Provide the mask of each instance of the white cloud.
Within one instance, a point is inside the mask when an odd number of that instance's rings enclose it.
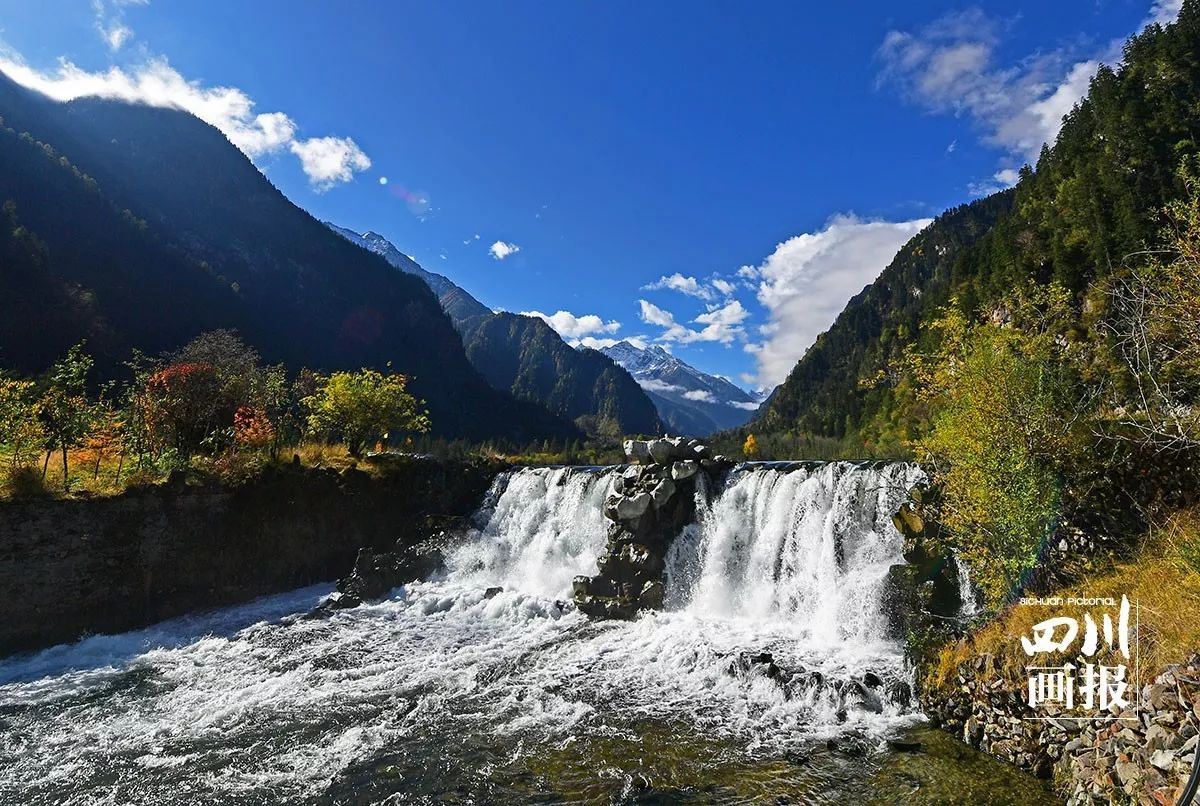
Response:
[[[683,397],[688,400],[699,402],[714,403],[716,400],[712,392],[705,390],[690,390],[683,393]]]
[[[105,29],[101,30],[102,36],[112,51],[118,51],[132,37],[133,33],[129,27],[121,24],[117,24]]]
[[[640,317],[643,322],[650,324],[668,328],[676,326],[674,317],[671,313],[660,308],[645,300],[639,300],[640,312]]]
[[[707,282],[699,280],[692,276],[685,276],[677,272],[668,276],[662,276],[652,283],[642,286],[642,290],[673,290],[683,294],[710,302],[721,296],[730,297],[738,286],[714,273]]]
[[[728,344],[736,339],[745,337],[745,331],[741,324],[750,314],[738,300],[732,300],[723,305],[708,305],[705,313],[693,318],[692,323],[706,325],[700,330],[691,329],[677,322],[673,314],[644,300],[639,300],[641,321],[664,328],[658,337],[659,341],[686,344],[701,342],[716,342]]]
[[[95,16],[95,25],[98,32],[111,51],[115,52],[120,50],[127,42],[133,38],[133,30],[124,23],[124,9],[129,6],[148,4],[149,0],[92,0],[92,6]]]
[[[706,325],[695,337],[683,341],[714,341],[727,344],[740,336],[744,337],[745,331],[740,325],[750,315],[739,300],[732,300],[721,306],[708,306],[707,312],[696,317],[693,322]]]
[[[324,191],[338,183],[351,181],[355,172],[368,170],[372,162],[351,138],[321,137],[301,141],[293,140],[288,147],[301,161],[302,167],[315,190]]]
[[[597,350],[601,350],[619,343],[620,339],[614,338],[600,338],[589,336],[569,342],[571,345],[578,348],[588,348]]]
[[[710,301],[713,297],[713,292],[694,277],[681,275],[677,272],[669,276],[662,276],[656,281],[642,287],[642,290],[658,290],[667,289]]]
[[[298,157],[314,188],[322,191],[337,182],[349,181],[354,173],[370,166],[370,160],[350,138],[326,137],[296,141],[297,125],[289,115],[281,112],[255,113],[253,100],[237,87],[205,87],[200,82],[187,80],[163,58],[155,58],[128,70],[117,67],[95,72],[87,71],[64,59],[54,71],[38,71],[11,53],[0,54],[0,69],[18,83],[60,101],[93,96],[187,111],[218,129],[252,160],[288,149]]]
[[[638,384],[644,389],[651,391],[662,393],[675,393],[683,391],[683,387],[667,383],[667,382],[652,378],[637,379]]]
[[[748,411],[755,411],[759,409],[760,405],[759,403],[744,401],[728,401],[727,404],[732,407]]]
[[[1155,0],[1152,4],[1150,14],[1144,24],[1156,23],[1162,25],[1172,22],[1177,18],[1182,8],[1183,0]]]
[[[761,344],[747,344],[745,350],[755,356],[758,375],[746,382],[770,386],[780,383],[820,333],[829,327],[850,298],[878,276],[903,244],[930,223],[930,219],[895,222],[864,220],[852,215],[834,216],[820,231],[796,236],[778,245],[757,270],[761,278],[757,297],[767,311],[769,321],[759,329],[765,338]]]
[[[560,310],[553,314],[546,314],[539,311],[534,310],[521,312],[521,315],[539,318],[546,322],[566,340],[579,340],[594,334],[609,334],[616,333],[621,327],[620,322],[614,320],[604,321],[600,316],[593,314],[588,314],[577,316],[565,310]],[[598,342],[594,342],[584,346],[592,346]]]
[[[510,243],[498,240],[491,245],[489,249],[489,253],[495,260],[502,260],[513,254],[521,251],[521,247],[514,243]]]
[[[711,286],[720,294],[728,296],[733,294],[737,287],[735,284],[720,278],[713,278],[711,281]]]
[[[979,197],[993,194],[1016,185],[1020,178],[1019,172],[1012,168],[1005,168],[995,173],[989,180],[969,183],[968,188],[971,195]]]
[[[1014,159],[1034,161],[1043,143],[1052,142],[1061,127],[1062,118],[1084,94],[1099,63],[1093,59],[1074,59],[1063,49],[1034,55],[1009,67],[996,66],[994,59],[1002,24],[975,9],[947,14],[915,33],[893,30],[886,35],[877,54],[883,65],[880,82],[895,85],[908,97],[931,112],[966,114],[983,130],[985,142],[1002,148]]]
[[[1011,160],[1034,161],[1044,143],[1052,143],[1061,129],[1062,119],[1085,94],[1101,62],[1115,64],[1121,59],[1123,40],[1115,40],[1086,54],[1075,47],[1039,52],[1004,67],[994,63],[1004,25],[977,9],[947,14],[916,32],[891,30],[885,37],[877,54],[883,66],[879,81],[897,86],[904,94],[929,111],[969,116],[983,131],[984,142],[1002,148]],[[1178,16],[1183,0],[1155,0],[1142,26],[1152,23],[1167,24]],[[992,187],[994,183],[975,183],[974,191]],[[996,176],[1001,185],[1013,184]]]

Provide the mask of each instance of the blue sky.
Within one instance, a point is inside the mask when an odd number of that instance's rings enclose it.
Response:
[[[100,94],[188,108],[226,132],[289,197],[321,219],[383,234],[429,269],[444,273],[494,308],[543,313],[573,342],[633,337],[662,344],[694,365],[751,387],[775,385],[842,307],[932,215],[1011,182],[1016,168],[1052,134],[1100,61],[1116,62],[1121,41],[1150,19],[1170,20],[1179,0],[1097,0],[969,4],[865,2],[861,4],[569,2],[232,2],[228,0],[0,0],[0,69],[58,98]]]

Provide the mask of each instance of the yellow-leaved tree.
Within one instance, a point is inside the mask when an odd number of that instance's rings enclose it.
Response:
[[[953,301],[933,324],[939,346],[929,354],[908,353],[907,364],[920,397],[933,411],[930,429],[912,444],[942,490],[940,520],[955,548],[969,564],[990,605],[999,605],[1019,586],[1023,575],[1035,564],[1043,541],[1053,532],[1059,510],[1061,472],[1080,442],[1063,331],[1070,320],[1070,296],[1064,289],[1040,286],[1010,296],[986,322],[972,324]]]
[[[366,447],[398,433],[425,433],[431,428],[428,413],[423,408],[423,401],[418,401],[407,389],[408,377],[394,373],[383,373],[370,369],[363,369],[357,372],[336,372],[328,376],[318,376],[316,393],[303,399],[303,404],[308,413],[307,422],[309,430],[331,439],[341,439],[351,456],[360,457]]]
[[[756,458],[759,454],[759,446],[755,435],[752,433],[747,436],[742,448],[744,457],[748,460]]]

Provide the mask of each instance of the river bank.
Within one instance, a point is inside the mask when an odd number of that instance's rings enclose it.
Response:
[[[242,485],[229,487],[189,483],[184,477],[95,500],[33,500],[0,503],[0,590],[5,591],[5,618],[0,621],[0,655],[70,642],[90,633],[111,633],[133,629],[197,610],[219,607],[338,578],[350,569],[360,548],[389,549],[397,544],[415,543],[440,526],[474,512],[502,464],[481,461],[457,462],[398,456],[365,470],[272,466]]]
[[[610,535],[604,511],[615,468],[520,469],[497,479],[465,538],[446,552],[445,574],[409,584],[352,608],[311,612],[330,587],[310,588],[129,633],[103,636],[0,662],[0,713],[15,740],[0,746],[0,800],[101,803],[110,798],[158,803],[362,802],[723,803],[947,803],[961,797],[976,803],[1052,803],[1042,783],[951,738],[922,729],[900,643],[889,638],[882,602],[887,568],[900,560],[900,540],[888,524],[917,472],[911,465],[836,464],[734,469],[710,498],[698,498],[699,515],[664,559],[671,595],[664,609],[631,619],[591,620],[569,603],[575,577],[594,572]]]

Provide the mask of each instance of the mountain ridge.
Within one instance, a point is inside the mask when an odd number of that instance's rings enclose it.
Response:
[[[0,73],[0,202],[5,204],[3,247],[7,257],[0,285],[0,357],[9,368],[39,373],[74,343],[86,338],[102,375],[117,376],[133,348],[154,354],[175,349],[204,330],[234,328],[269,361],[326,370],[389,365],[412,377],[412,389],[429,403],[436,434],[455,438],[570,439],[579,434],[569,423],[493,390],[468,362],[459,337],[427,285],[345,242],[288,199],[219,131],[184,111],[92,98],[60,103],[22,87]]]
[[[741,425],[750,420],[760,403],[754,396],[724,378],[701,371],[656,345],[641,348],[625,339],[600,350],[628,371],[654,401],[664,422],[672,428],[690,436],[704,436]]]
[[[361,234],[326,221],[326,226],[348,240],[381,256],[399,271],[421,278],[431,289],[461,335],[467,358],[493,387],[510,393],[517,399],[537,403],[559,416],[572,421],[590,433],[658,433],[663,426],[657,408],[648,393],[616,362],[596,351],[575,351],[541,318],[505,312],[494,312],[444,275],[428,271],[382,236],[369,231]]]

